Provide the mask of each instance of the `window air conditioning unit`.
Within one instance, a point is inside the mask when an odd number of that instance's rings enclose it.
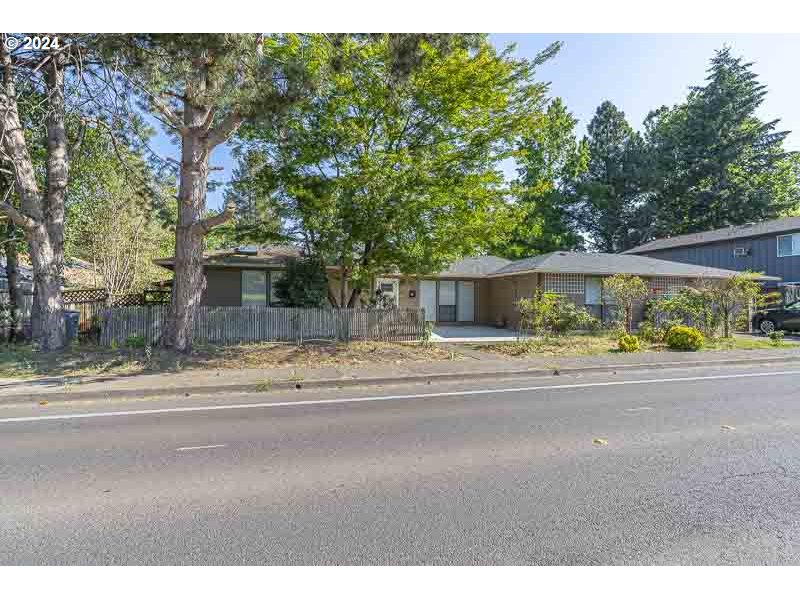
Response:
[[[741,247],[735,247],[734,250],[734,256],[739,257],[743,256],[747,256],[751,253],[749,248]]]

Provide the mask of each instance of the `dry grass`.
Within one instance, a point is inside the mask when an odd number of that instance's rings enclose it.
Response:
[[[432,346],[370,342],[358,342],[349,344],[306,344],[302,346],[269,343],[224,347],[198,347],[189,355],[182,355],[156,348],[148,356],[145,349],[114,349],[91,345],[79,345],[56,353],[42,354],[27,346],[13,346],[0,350],[0,378],[25,378],[41,376],[61,376],[128,375],[176,371],[190,369],[228,369],[290,367],[316,367],[332,365],[354,365],[376,363],[390,363],[399,364],[413,361],[458,359],[451,351]]]

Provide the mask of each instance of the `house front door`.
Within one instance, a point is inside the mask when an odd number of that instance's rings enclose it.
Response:
[[[425,321],[437,321],[437,314],[436,310],[437,306],[436,301],[436,281],[430,280],[422,280],[420,283],[420,307],[425,310]]]
[[[460,322],[474,322],[474,308],[475,304],[474,291],[474,282],[470,281],[457,281],[457,320]]]

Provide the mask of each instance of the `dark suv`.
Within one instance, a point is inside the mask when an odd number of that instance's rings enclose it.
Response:
[[[800,331],[800,300],[790,305],[767,309],[757,312],[753,318],[753,328],[765,334],[778,330]]]

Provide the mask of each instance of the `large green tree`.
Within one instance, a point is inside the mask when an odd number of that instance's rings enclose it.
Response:
[[[577,121],[558,97],[549,104],[540,124],[521,140],[519,153],[516,159],[519,177],[513,188],[515,199],[512,217],[513,226],[508,237],[492,248],[492,253],[512,259],[516,259],[556,250],[582,248],[583,241],[574,218],[576,199],[575,186],[578,176],[586,170],[588,154],[585,142],[579,142],[574,135]]]
[[[444,47],[421,40],[418,58],[402,77],[397,77],[394,55],[398,42],[394,35],[350,36],[336,40],[344,68],[332,76],[309,102],[298,107],[278,127],[262,122],[242,130],[244,156],[261,156],[263,167],[250,173],[265,191],[275,190],[274,200],[286,211],[289,234],[317,255],[340,267],[350,287],[331,300],[341,305],[354,305],[374,274],[394,269],[412,273],[434,272],[452,259],[489,248],[506,232],[507,194],[500,165],[504,159],[517,155],[519,139],[530,136],[541,125],[546,86],[533,80],[535,66],[558,50],[555,44],[534,60],[517,59],[492,47],[484,36],[453,37]]]
[[[642,138],[630,125],[622,112],[611,101],[605,101],[598,108],[588,127],[585,141],[588,153],[588,167],[579,177],[576,187],[580,202],[577,212],[581,228],[591,248],[598,251],[614,253],[627,249],[636,243],[640,213],[647,190],[646,154]]]
[[[733,55],[729,48],[722,48],[712,58],[705,85],[692,88],[685,102],[671,108],[664,107],[650,114],[645,124],[652,169],[655,175],[654,194],[648,205],[648,224],[643,233],[648,238],[688,233],[776,217],[797,207],[800,202],[798,159],[795,155],[784,150],[783,143],[788,132],[777,130],[778,120],[762,121],[756,114],[767,92],[766,86],[759,82],[751,64]]]
[[[70,178],[70,162],[80,145],[86,123],[81,117],[80,68],[87,58],[88,49],[95,36],[57,34],[58,41],[40,49],[7,42],[13,34],[0,34],[0,158],[14,183],[13,198],[5,194],[0,199],[0,210],[13,224],[14,229],[23,233],[27,243],[34,274],[35,302],[32,317],[33,331],[42,351],[56,350],[64,346],[63,298],[61,292],[64,257],[64,230],[65,201]],[[26,112],[26,106],[36,105],[36,110]]]

